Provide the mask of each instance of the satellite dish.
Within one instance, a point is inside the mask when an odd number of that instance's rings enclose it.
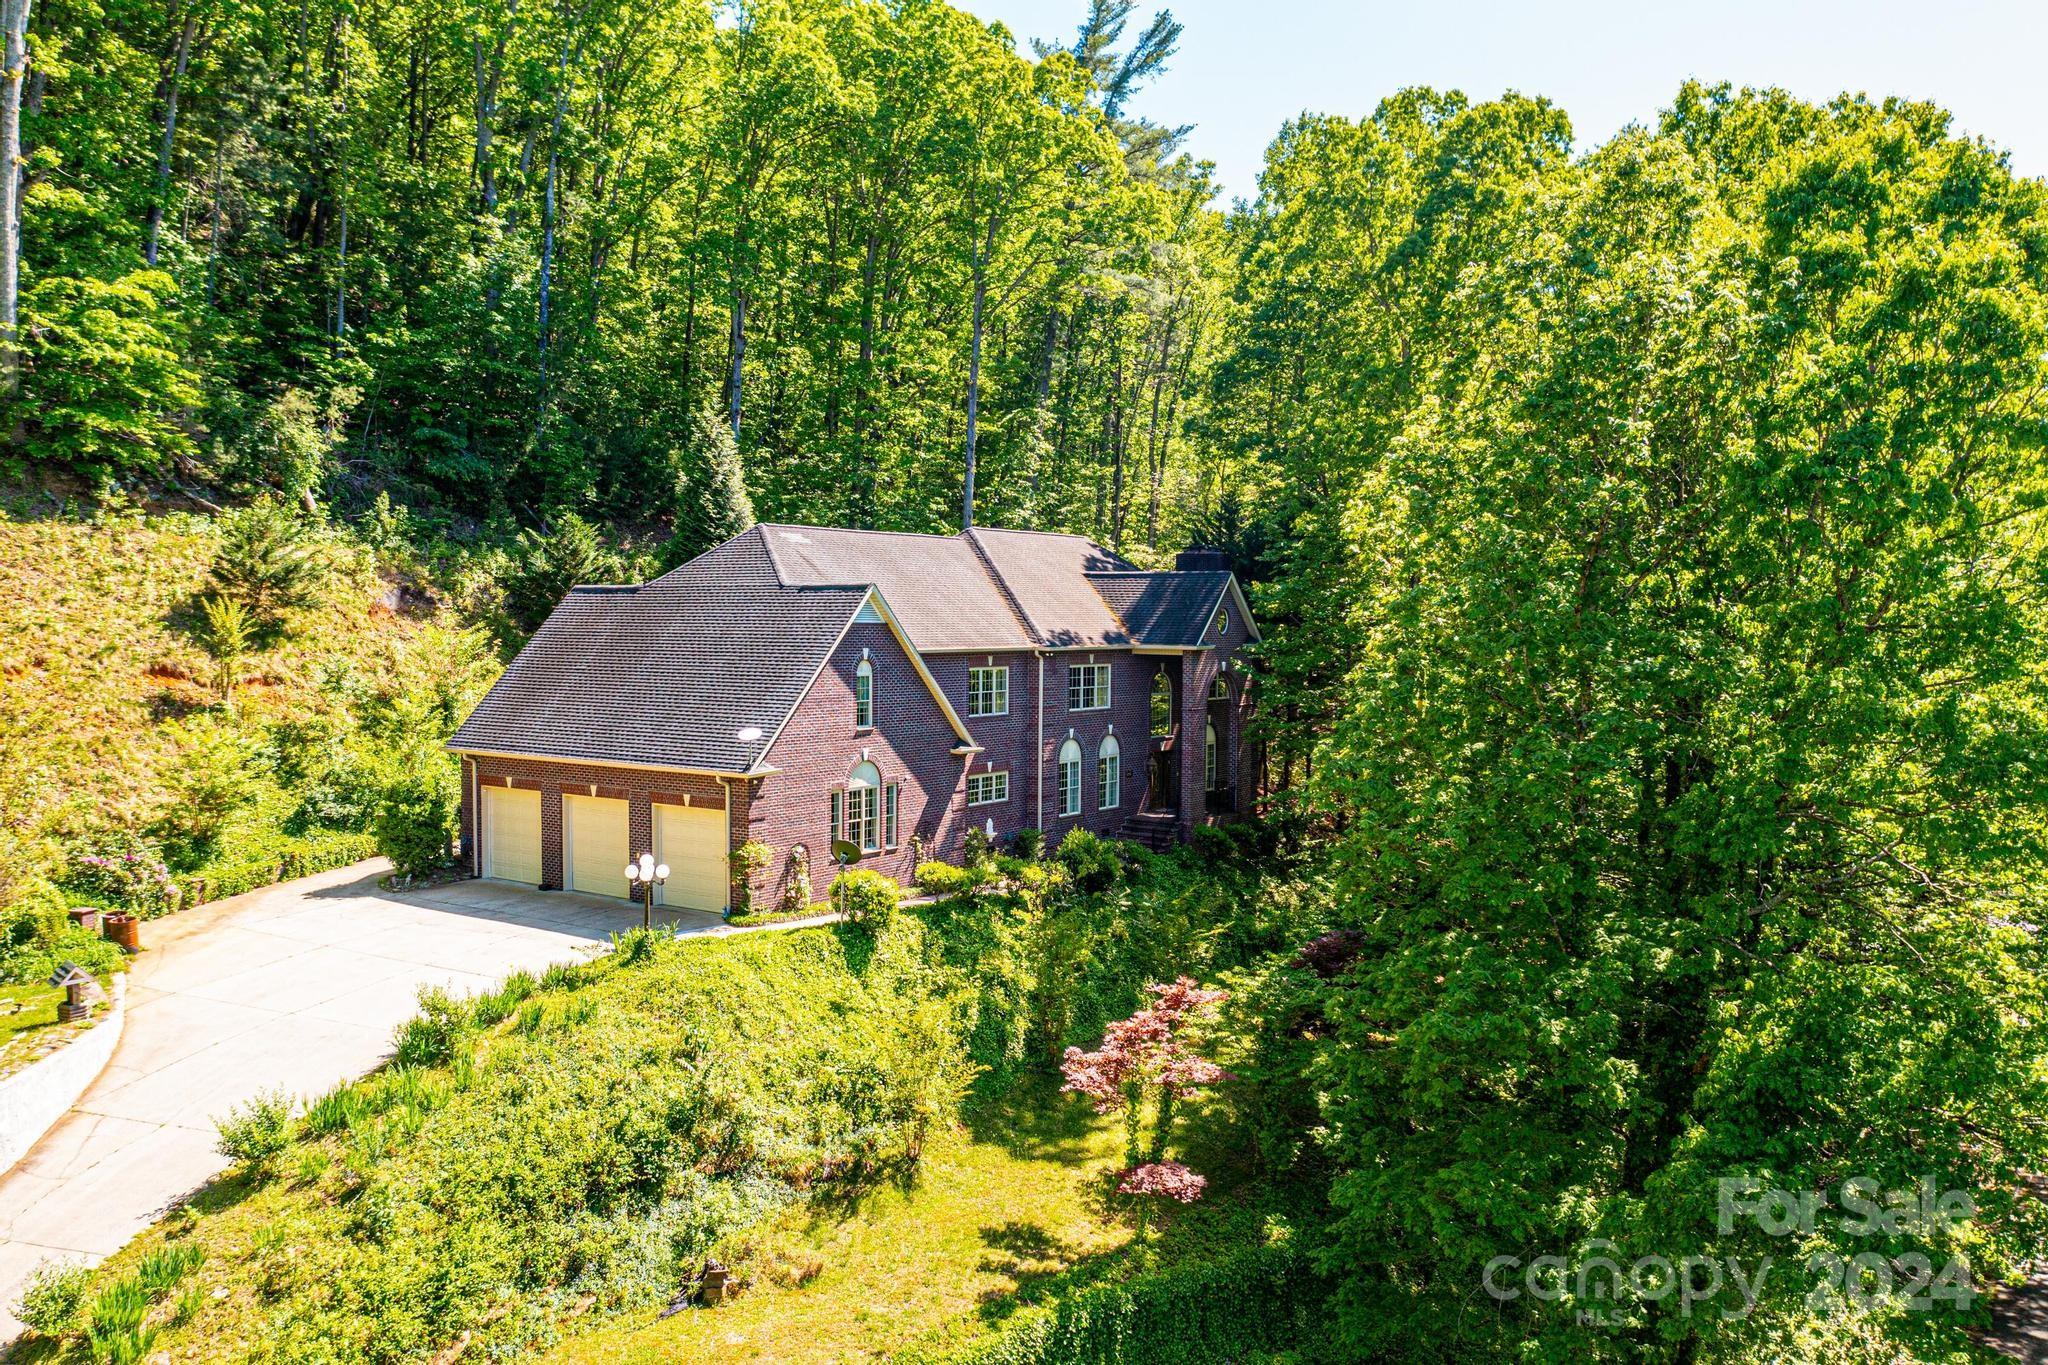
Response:
[[[856,843],[842,839],[834,839],[831,845],[832,855],[836,863],[845,866],[858,862],[862,855],[862,850]]]
[[[742,728],[737,732],[736,738],[743,743],[755,743],[764,737],[764,731],[761,726],[750,725]]]

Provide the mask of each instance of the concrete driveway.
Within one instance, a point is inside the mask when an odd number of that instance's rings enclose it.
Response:
[[[96,1261],[110,1254],[228,1164],[215,1152],[215,1118],[258,1093],[279,1088],[310,1097],[374,1068],[388,1053],[395,1027],[416,1012],[416,994],[428,985],[473,995],[511,973],[586,957],[642,917],[622,902],[560,892],[541,893],[492,883],[461,882],[417,892],[388,894],[376,886],[389,864],[374,860],[194,909],[144,926],[145,951],[130,963],[125,1029],[110,1064],[79,1102],[0,1182],[0,1340],[11,1340],[22,1329],[7,1311],[30,1269],[47,1257]],[[731,934],[716,915],[681,911],[657,913],[681,934]]]

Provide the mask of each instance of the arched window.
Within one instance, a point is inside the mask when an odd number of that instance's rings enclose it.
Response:
[[[861,762],[853,768],[848,778],[845,807],[846,813],[844,838],[866,852],[877,851],[880,847],[879,808],[881,783],[880,773],[871,762]]]
[[[1220,701],[1228,701],[1230,696],[1228,682],[1225,676],[1220,671],[1213,681],[1209,695],[1211,700]]]
[[[1204,776],[1205,790],[1217,790],[1219,778],[1219,759],[1217,733],[1213,723],[1207,723],[1205,727],[1204,750]]]
[[[1098,750],[1098,784],[1100,808],[1105,810],[1117,808],[1121,800],[1121,775],[1120,746],[1114,735],[1104,737]]]
[[[1082,752],[1078,742],[1069,738],[1059,749],[1057,774],[1059,795],[1058,814],[1063,817],[1073,817],[1081,814],[1081,780]]]
[[[862,730],[873,728],[873,666],[865,657],[857,667],[854,682],[855,729]]]
[[[1174,726],[1173,688],[1166,672],[1162,669],[1156,675],[1150,698],[1150,719],[1151,733],[1156,736],[1165,736],[1172,733]]]

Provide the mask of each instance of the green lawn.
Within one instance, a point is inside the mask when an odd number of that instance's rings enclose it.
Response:
[[[63,1035],[53,1031],[57,1024],[57,1007],[66,994],[63,990],[39,984],[0,987],[0,1076],[4,1076],[35,1060],[40,1052]],[[93,1013],[95,1023],[105,1015],[103,1007]],[[67,1026],[66,1032],[77,1031],[78,1026]]]
[[[777,1229],[762,1245],[787,1272],[779,1282],[757,1282],[739,1299],[714,1308],[691,1308],[661,1321],[644,1312],[565,1343],[548,1359],[559,1362],[824,1362],[880,1360],[913,1341],[934,1337],[963,1344],[991,1330],[1020,1303],[1117,1269],[1127,1258],[1111,1256],[1130,1242],[1131,1226],[1121,1210],[1108,1206],[1106,1174],[1119,1162],[1121,1121],[1097,1118],[1078,1098],[1057,1093],[1057,1077],[1028,1078],[1004,1100],[982,1106],[971,1124],[930,1151],[913,1187],[886,1187],[853,1201],[810,1210]],[[1221,1207],[1200,1212],[1160,1240],[1163,1256],[1181,1244],[1205,1244]]]

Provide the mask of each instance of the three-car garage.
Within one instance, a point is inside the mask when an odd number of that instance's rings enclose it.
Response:
[[[721,797],[655,794],[640,798],[569,789],[560,790],[560,845],[557,859],[550,860],[544,794],[538,784],[512,785],[502,779],[476,786],[478,873],[483,877],[537,888],[550,885],[551,860],[559,875],[554,884],[579,893],[625,900],[632,890],[623,872],[628,862],[647,851],[671,869],[667,883],[657,889],[656,905],[716,913],[728,906],[730,836],[727,811]],[[653,848],[644,850],[633,843],[633,807],[636,800],[647,800],[644,819],[651,823]]]

